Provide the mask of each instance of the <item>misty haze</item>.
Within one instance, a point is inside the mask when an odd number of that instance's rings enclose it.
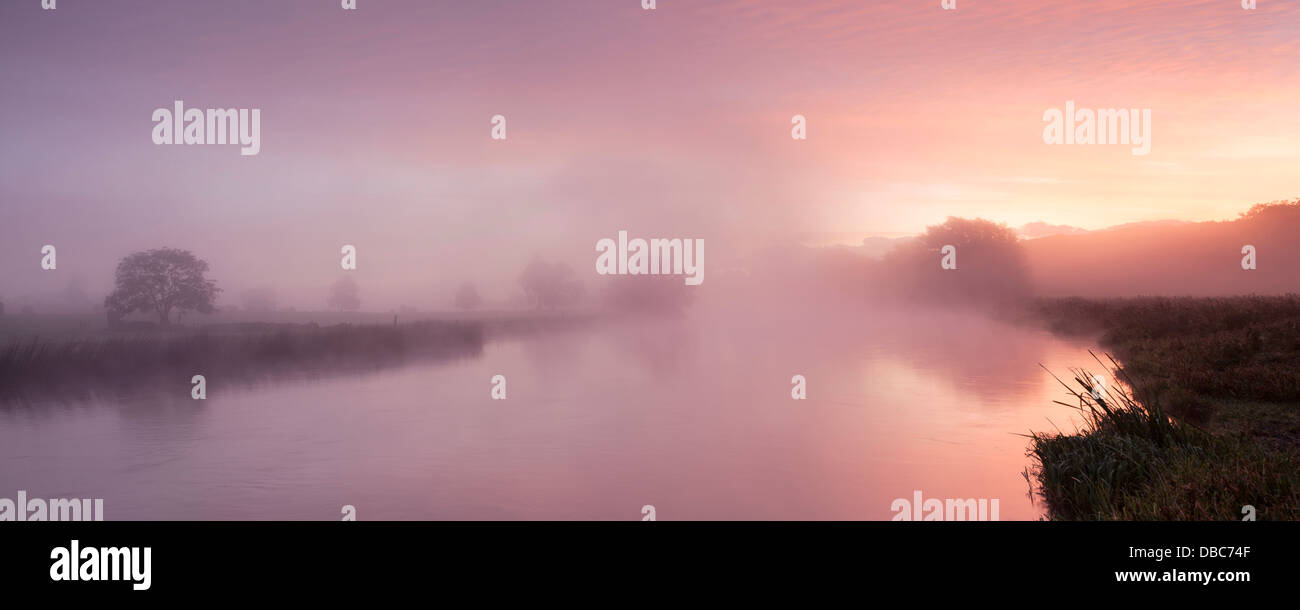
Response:
[[[910,6],[816,0],[819,10],[740,0],[658,9],[652,23],[607,2],[428,2],[393,0],[342,16],[297,2],[166,3],[60,3],[57,22],[9,1],[0,7],[0,79],[6,82],[0,157],[0,495],[102,498],[107,520],[338,520],[345,505],[365,519],[636,519],[652,504],[659,519],[892,520],[895,498],[997,498],[1000,519],[1239,520],[1242,505],[1258,506],[1260,519],[1300,519],[1300,212],[1295,167],[1300,158],[1295,28],[1228,23],[1186,45],[1168,42],[1178,32],[1201,32],[1210,8],[1194,5],[1116,43],[1117,13],[1072,5],[971,9],[966,25],[1004,42],[983,44]],[[1127,147],[1045,145],[1042,114],[1064,101],[1151,109],[1144,155]],[[258,119],[257,153],[185,138],[188,109],[237,109]],[[1048,41],[1070,27],[1096,33],[1064,53]],[[167,139],[151,138],[154,110],[166,109]],[[792,137],[791,116],[806,116],[806,138]]]

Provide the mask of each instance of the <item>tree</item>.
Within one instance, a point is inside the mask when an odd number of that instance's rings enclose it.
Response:
[[[277,298],[274,290],[268,287],[262,286],[246,290],[241,296],[241,300],[243,307],[246,311],[259,313],[274,312],[277,308]]]
[[[562,263],[548,263],[536,257],[525,269],[519,280],[528,302],[540,309],[545,308],[549,309],[566,307],[576,303],[583,293],[583,286],[574,276],[572,268]]]
[[[84,287],[84,279],[79,275],[74,275],[66,284],[60,295],[61,304],[70,309],[80,311],[84,311],[93,309],[93,304]]]
[[[897,247],[885,257],[884,262],[894,279],[893,288],[905,296],[927,300],[937,300],[949,303],[968,302],[996,302],[1014,300],[1029,295],[1032,291],[1026,256],[1015,231],[1002,224],[982,219],[969,219],[950,217],[945,223],[927,228],[926,232],[912,241]],[[954,246],[956,254],[956,269],[944,270],[940,264],[946,246]]]
[[[155,313],[161,324],[169,324],[171,312],[191,310],[206,314],[215,311],[214,300],[220,290],[213,281],[205,278],[209,265],[186,250],[162,248],[130,254],[119,262],[115,275],[115,289],[105,300],[105,308],[121,316],[137,311]]]
[[[1294,218],[1297,211],[1300,211],[1300,197],[1293,200],[1280,200],[1267,203],[1254,204],[1248,211],[1239,214],[1239,218],[1243,220],[1256,220],[1268,217],[1272,220],[1276,220],[1289,217]]]
[[[606,279],[606,284],[601,296],[608,307],[624,311],[663,313],[679,313],[688,308],[695,294],[695,288],[684,284],[679,276],[614,276]]]
[[[459,288],[454,298],[454,305],[459,308],[465,310],[477,309],[482,304],[482,299],[473,283],[469,282],[465,282]]]
[[[359,289],[355,281],[349,276],[345,275],[334,283],[331,287],[327,303],[332,308],[343,311],[357,311],[360,307],[361,303],[359,295]]]

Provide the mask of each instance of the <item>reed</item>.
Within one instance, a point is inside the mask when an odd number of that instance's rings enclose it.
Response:
[[[1074,434],[1031,432],[1028,454],[1033,463],[1023,474],[1047,506],[1049,519],[1067,520],[1241,520],[1244,506],[1254,506],[1257,519],[1300,520],[1300,459],[1293,447],[1265,442],[1240,434],[1217,434],[1170,416],[1160,403],[1136,401],[1132,390],[1138,382],[1109,355],[1105,364],[1094,354],[1099,365],[1119,381],[1094,394],[1094,376],[1086,369],[1071,369],[1071,383],[1054,376],[1074,401],[1057,403],[1077,409],[1084,423]]]

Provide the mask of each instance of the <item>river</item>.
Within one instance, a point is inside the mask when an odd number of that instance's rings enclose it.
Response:
[[[1025,432],[1032,430],[1074,430],[1077,414],[1053,402],[1066,394],[1039,364],[1063,376],[1068,367],[1092,365],[1088,343],[1067,341],[1038,330],[993,321],[974,314],[898,312],[861,315],[850,323],[775,317],[722,316],[634,322],[605,321],[581,328],[491,338],[479,356],[451,361],[409,363],[383,370],[212,388],[204,401],[143,391],[132,396],[0,408],[0,496],[103,498],[107,520],[340,519],[344,505],[354,506],[357,519],[642,519],[642,506],[654,505],[657,519],[889,520],[895,498],[998,499],[1001,520],[1039,518],[1044,510],[1028,496]],[[793,375],[806,378],[806,400],[791,399]],[[494,375],[505,376],[506,400],[491,398]]]

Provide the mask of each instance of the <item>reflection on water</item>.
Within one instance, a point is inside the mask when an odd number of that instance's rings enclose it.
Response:
[[[1090,363],[1086,345],[1068,343],[1047,334],[960,314],[873,314],[824,325],[805,317],[716,317],[631,323],[605,322],[587,327],[490,341],[478,358],[438,363],[423,362],[369,373],[211,392],[206,402],[191,401],[187,392],[166,398],[94,401],[0,410],[0,498],[25,488],[31,497],[104,497],[106,519],[339,519],[342,505],[356,505],[359,519],[640,519],[642,505],[653,504],[659,519],[890,519],[893,498],[911,498],[914,489],[934,498],[999,498],[1001,519],[1037,519],[1023,476],[1027,430],[1073,429],[1070,409],[1050,403],[1064,394],[1039,363],[1055,371]],[[507,377],[508,400],[490,400],[490,379],[498,373]],[[792,401],[790,379],[797,373],[808,379],[808,400]]]

